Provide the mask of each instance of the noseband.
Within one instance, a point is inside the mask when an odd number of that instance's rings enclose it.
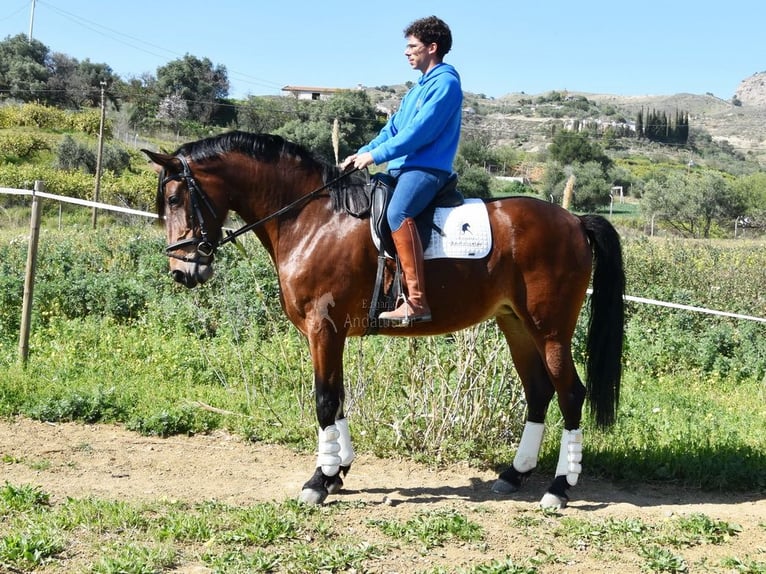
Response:
[[[211,264],[218,247],[229,242],[236,243],[236,238],[293,209],[297,206],[315,197],[338,182],[356,172],[359,168],[354,168],[347,171],[316,189],[306,194],[275,212],[261,219],[246,225],[234,231],[227,231],[227,235],[223,239],[215,240],[211,239],[208,233],[203,214],[202,205],[206,208],[213,217],[217,219],[216,211],[209,198],[193,175],[187,159],[180,155],[176,156],[182,167],[182,172],[165,176],[164,168],[159,176],[158,193],[164,194],[164,188],[169,181],[181,181],[185,182],[189,195],[191,207],[191,221],[192,229],[199,227],[200,235],[172,243],[165,248],[165,255],[186,262],[205,265]],[[185,255],[179,255],[173,252],[191,245],[195,247],[195,252],[193,256]]]

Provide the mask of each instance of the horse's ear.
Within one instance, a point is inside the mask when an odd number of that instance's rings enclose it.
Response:
[[[159,173],[165,168],[172,164],[173,160],[175,159],[174,156],[167,154],[155,152],[145,149],[141,149],[142,152],[148,156],[152,164],[152,168],[158,173]]]

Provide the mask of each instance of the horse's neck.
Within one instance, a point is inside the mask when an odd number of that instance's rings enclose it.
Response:
[[[255,228],[256,235],[269,253],[275,265],[279,268],[279,262],[298,250],[303,249],[308,241],[325,225],[330,213],[329,203],[330,199],[323,194],[318,197],[308,198],[310,193],[322,187],[322,181],[320,177],[317,181],[304,180],[299,184],[284,179],[276,181],[253,184],[245,202],[236,208],[238,215],[249,224],[264,222]],[[282,214],[276,215],[284,208],[296,204]]]

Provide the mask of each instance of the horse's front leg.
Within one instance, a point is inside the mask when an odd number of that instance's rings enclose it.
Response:
[[[319,425],[317,465],[314,474],[303,486],[299,499],[303,502],[311,504],[322,504],[329,494],[333,494],[339,491],[343,484],[341,474],[346,475],[355,456],[351,442],[348,421],[345,417],[343,407],[345,396],[343,381],[343,352],[345,336],[334,331],[334,326],[330,324],[330,329],[322,328],[317,332],[311,334],[309,338],[313,363],[317,420]]]

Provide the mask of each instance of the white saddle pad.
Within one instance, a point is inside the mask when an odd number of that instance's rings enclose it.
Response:
[[[460,206],[452,208],[436,208],[434,216],[434,224],[442,231],[443,235],[433,228],[430,243],[424,254],[424,259],[451,258],[484,258],[492,248],[492,235],[486,205],[481,199],[469,198]]]
[[[448,208],[436,208],[434,216],[434,224],[442,232],[432,229],[430,243],[424,253],[424,259],[452,258],[477,259],[485,257],[492,248],[492,235],[486,205],[481,199],[469,198],[461,206]],[[380,247],[378,238],[373,232],[373,238],[376,248]]]

